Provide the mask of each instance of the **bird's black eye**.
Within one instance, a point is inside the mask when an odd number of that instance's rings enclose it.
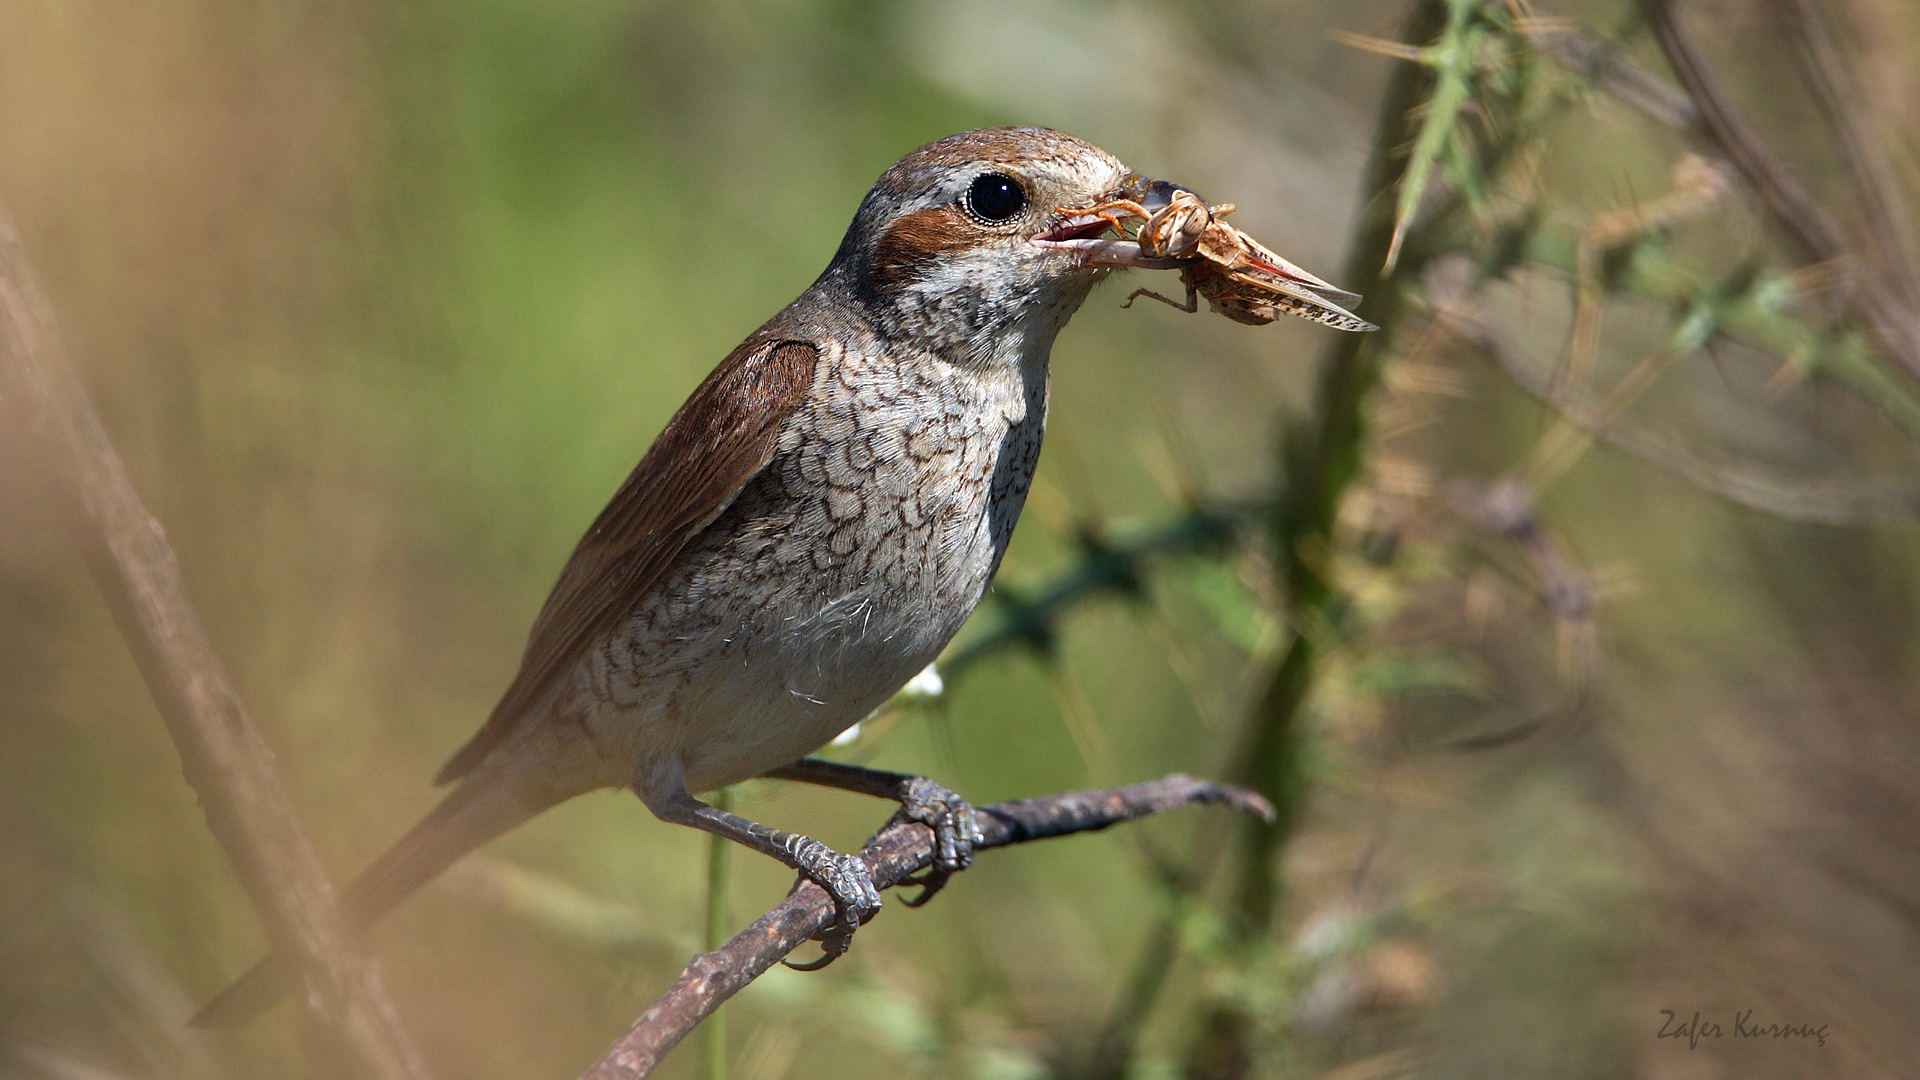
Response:
[[[975,178],[968,191],[965,202],[968,210],[984,221],[995,223],[1005,222],[1019,213],[1026,205],[1026,193],[1017,180],[1002,173],[985,173]]]

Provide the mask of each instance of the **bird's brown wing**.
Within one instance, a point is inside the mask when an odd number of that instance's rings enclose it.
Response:
[[[518,675],[480,731],[449,760],[434,780],[442,785],[470,773],[505,738],[592,643],[618,626],[692,538],[730,505],[742,487],[766,466],[775,453],[779,429],[807,395],[820,350],[812,342],[755,337],[737,349],[693,392],[579,543],[534,624]]]

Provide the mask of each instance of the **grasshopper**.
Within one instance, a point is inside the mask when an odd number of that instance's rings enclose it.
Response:
[[[1370,331],[1378,328],[1345,309],[1362,298],[1336,287],[1290,263],[1222,220],[1236,209],[1233,204],[1209,205],[1192,191],[1164,181],[1142,181],[1123,197],[1076,213],[1106,220],[1124,236],[1128,222],[1138,225],[1132,237],[1144,258],[1180,270],[1186,293],[1184,304],[1144,287],[1131,293],[1122,307],[1145,295],[1190,313],[1198,311],[1197,299],[1204,296],[1213,311],[1250,326],[1271,323],[1285,312],[1343,330]]]

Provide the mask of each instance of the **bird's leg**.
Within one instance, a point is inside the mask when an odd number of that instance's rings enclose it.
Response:
[[[856,929],[876,914],[883,903],[866,864],[857,856],[838,853],[811,837],[777,830],[697,800],[688,793],[683,782],[663,797],[650,797],[642,790],[641,797],[660,820],[696,827],[731,840],[779,860],[825,890],[835,903],[837,922],[820,936],[824,956],[810,965],[791,965],[808,971],[823,966],[845,952]]]
[[[818,759],[808,758],[765,774],[769,777],[811,783],[893,800],[902,804],[894,819],[923,823],[935,834],[934,861],[922,875],[909,881],[924,888],[915,898],[904,901],[910,906],[920,906],[942,888],[951,874],[970,865],[981,835],[974,809],[955,793],[927,778]]]

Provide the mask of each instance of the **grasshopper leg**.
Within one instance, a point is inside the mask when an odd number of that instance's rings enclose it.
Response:
[[[1136,290],[1128,296],[1121,306],[1123,308],[1130,308],[1134,300],[1143,295],[1158,300],[1186,313],[1197,313],[1197,287],[1189,281],[1186,286],[1186,299],[1184,304],[1175,301],[1157,292],[1143,288]]]

